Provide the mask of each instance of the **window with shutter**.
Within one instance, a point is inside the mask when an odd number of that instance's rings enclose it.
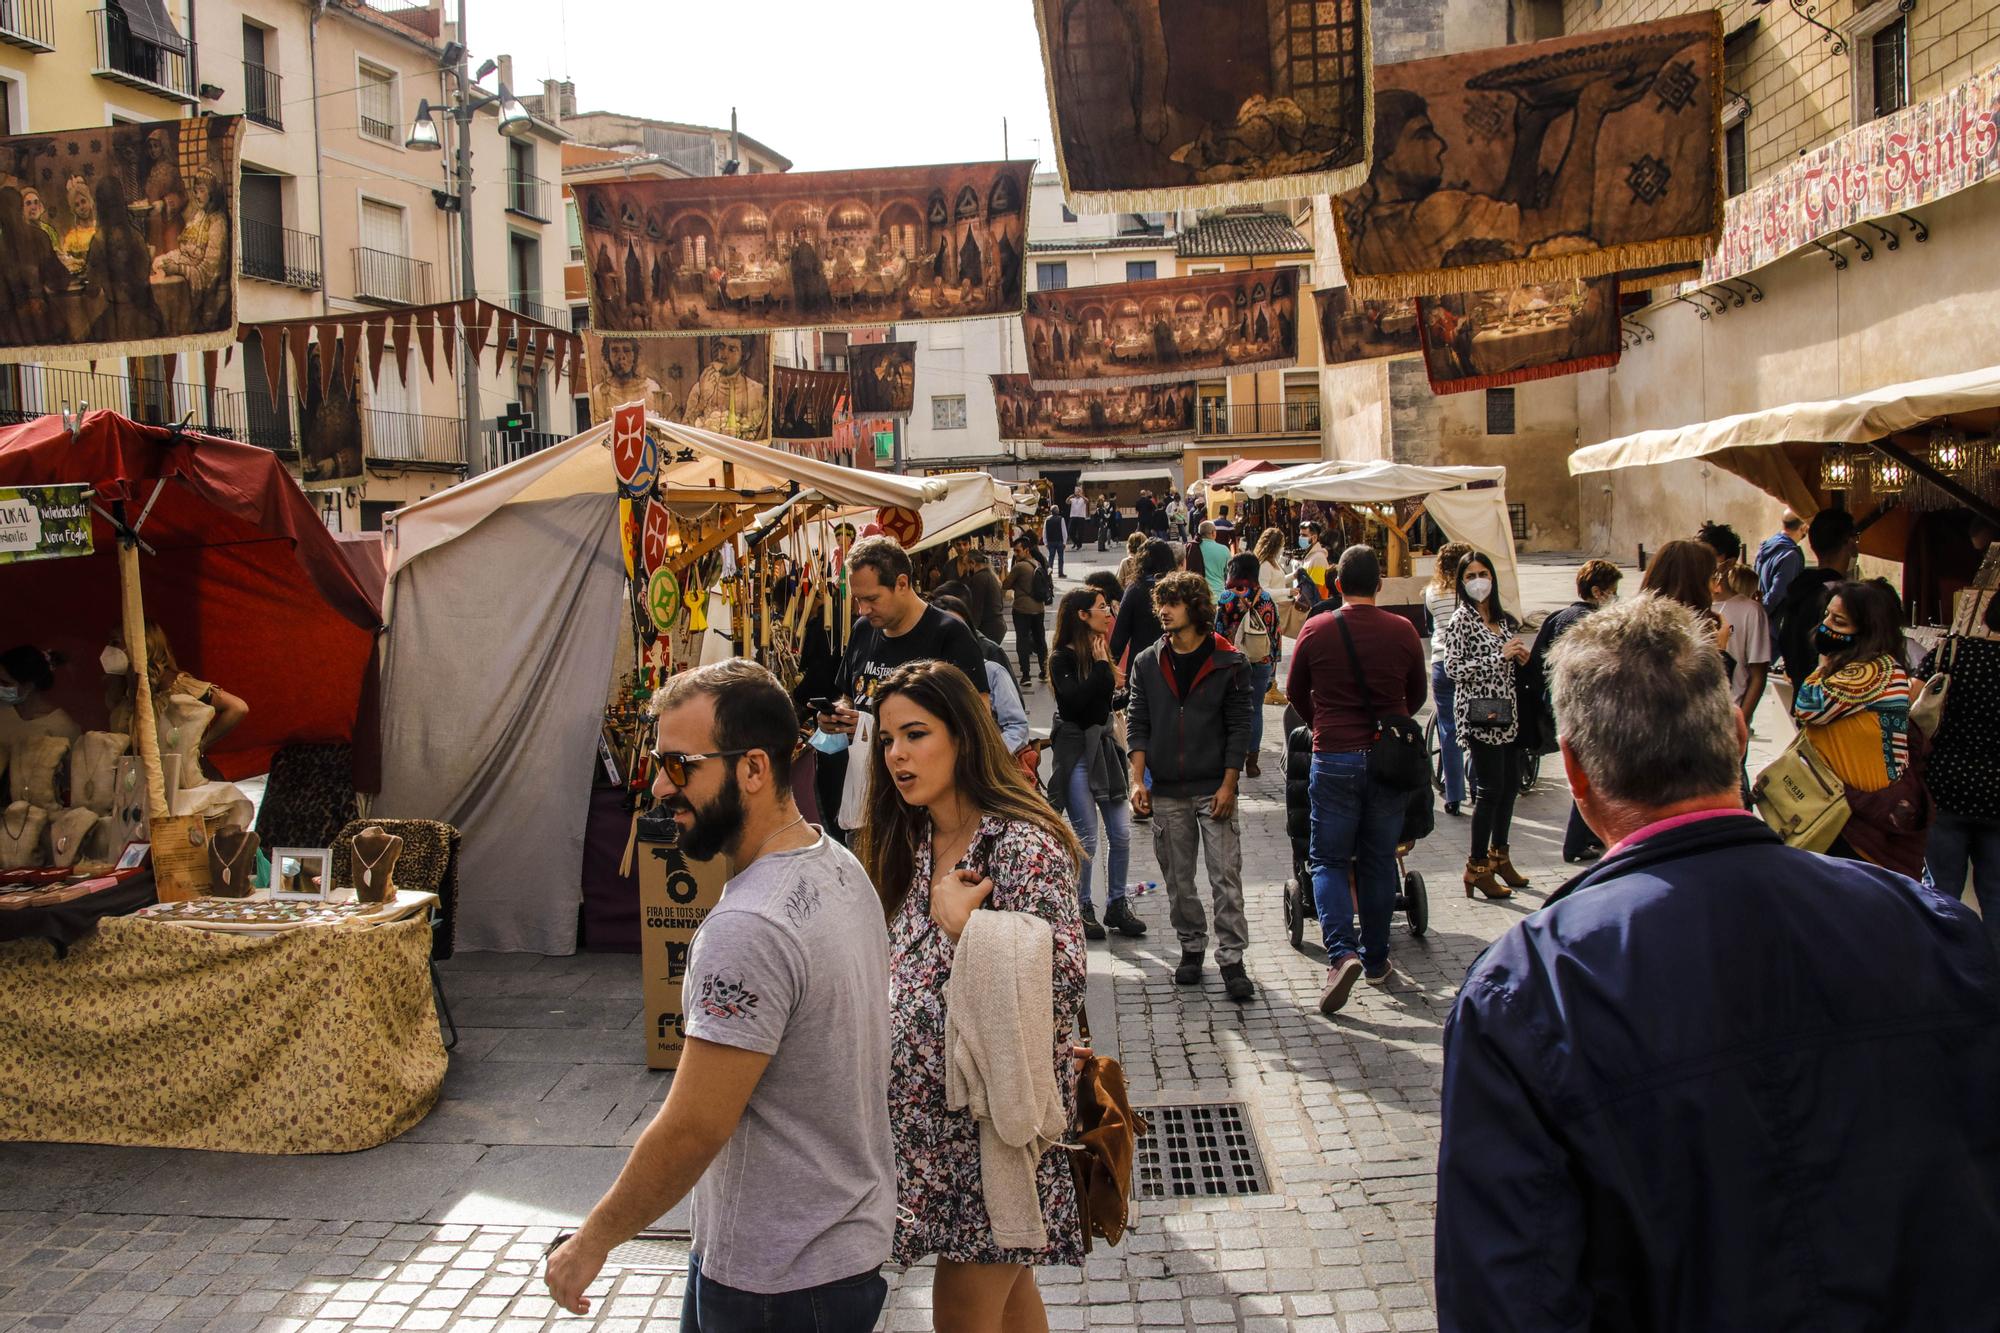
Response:
[[[396,117],[393,73],[365,64],[359,65],[358,92],[360,131],[366,137],[392,144],[396,142]]]

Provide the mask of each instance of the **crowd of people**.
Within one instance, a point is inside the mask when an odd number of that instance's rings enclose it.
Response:
[[[1435,705],[1446,814],[1469,815],[1465,894],[1501,902],[1534,885],[1512,848],[1513,807],[1529,756],[1558,757],[1574,798],[1563,857],[1588,864],[1476,961],[1447,1022],[1437,1228],[1438,1315],[1451,1328],[1636,1327],[1772,1327],[1894,1308],[1899,1325],[1943,1321],[2000,1293],[1978,1265],[1942,1262],[1974,1239],[2000,1240],[2000,991],[1993,941],[1957,898],[1969,873],[1989,924],[1999,918],[2000,597],[1912,666],[1894,589],[1854,577],[1855,525],[1837,510],[1787,524],[1755,553],[1717,523],[1655,552],[1629,601],[1615,564],[1586,561],[1571,605],[1537,618],[1506,602],[1494,553],[1446,544],[1415,616],[1380,606],[1382,558],[1305,522],[1295,538],[1199,514],[1184,544],[1136,530],[1118,567],[1057,590],[1065,517],[1054,510],[1013,536],[1002,573],[976,541],[955,543],[928,594],[908,553],[886,536],[862,538],[846,557],[856,625],[831,698],[808,702],[821,826],[810,825],[790,790],[800,706],[761,667],[733,661],[678,677],[657,698],[656,790],[691,857],[727,856],[732,877],[689,958],[687,1052],[668,1099],[610,1192],[548,1265],[550,1290],[575,1312],[610,1248],[692,1192],[696,1222],[688,1327],[871,1327],[884,1297],[880,1266],[936,1257],[936,1328],[1045,1329],[1035,1268],[1081,1263],[1091,1211],[1058,1144],[1074,1143],[1089,941],[1146,935],[1129,878],[1134,824],[1150,824],[1184,986],[1202,986],[1211,951],[1224,996],[1252,1000],[1243,878],[1241,783],[1258,775],[1265,707],[1285,703],[1310,730],[1310,890],[1328,960],[1319,1009],[1337,1016],[1359,981],[1390,988],[1399,847],[1431,793],[1431,762],[1414,719]],[[1747,806],[1749,721],[1768,683],[1847,792],[1849,822],[1825,856],[1790,846]],[[1047,744],[1033,738],[1035,667],[1049,691]],[[1919,1243],[1880,1246],[1864,1221],[1879,1215]],[[1945,673],[1948,726],[1922,701]],[[1799,1258],[1775,1276],[1756,1257],[1781,1250]],[[1883,1169],[1853,1169],[1859,1142]]]

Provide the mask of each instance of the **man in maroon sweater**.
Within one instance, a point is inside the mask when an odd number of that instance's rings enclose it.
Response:
[[[1369,778],[1367,761],[1380,716],[1416,714],[1426,698],[1426,658],[1414,626],[1406,618],[1374,606],[1381,583],[1380,560],[1369,546],[1355,544],[1341,553],[1335,577],[1344,608],[1309,618],[1298,639],[1285,688],[1290,701],[1313,727],[1314,749],[1310,781],[1311,827],[1308,853],[1315,904],[1330,965],[1319,1007],[1328,1016],[1344,1006],[1358,975],[1381,987],[1391,978],[1387,938],[1397,890],[1396,851],[1411,795]],[[1358,945],[1353,927],[1357,897],[1361,921]]]

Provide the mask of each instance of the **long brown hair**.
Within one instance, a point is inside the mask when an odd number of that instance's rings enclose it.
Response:
[[[1428,593],[1441,596],[1453,593],[1456,588],[1456,575],[1460,564],[1473,548],[1467,543],[1451,541],[1440,548],[1437,554],[1434,572],[1427,589]]]
[[[1258,538],[1254,549],[1254,553],[1259,563],[1269,563],[1276,564],[1284,542],[1284,535],[1281,530],[1275,527],[1266,527]]]
[[[1029,823],[1053,837],[1079,868],[1084,857],[1079,840],[1012,758],[990,712],[964,673],[951,663],[928,660],[908,663],[887,676],[876,692],[874,705],[878,718],[887,699],[900,694],[937,719],[958,747],[953,782],[959,793],[983,816]],[[905,802],[889,775],[880,733],[867,759],[871,772],[867,819],[858,836],[858,854],[882,900],[886,917],[894,918],[909,893],[919,847],[932,831],[928,812]]]
[[[1695,540],[1679,539],[1665,543],[1649,563],[1642,580],[1642,589],[1681,603],[1712,622],[1713,582],[1718,564],[1717,556],[1709,546]]]
[[[1079,617],[1093,611],[1097,600],[1101,597],[1110,602],[1109,597],[1099,588],[1089,585],[1084,585],[1064,592],[1057,611],[1057,622],[1052,649],[1059,652],[1068,649],[1076,655],[1080,663],[1087,663],[1089,656],[1089,638],[1091,631]]]

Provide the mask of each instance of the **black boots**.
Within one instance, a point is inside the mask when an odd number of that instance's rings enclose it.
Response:
[[[1147,928],[1131,909],[1128,898],[1120,897],[1109,902],[1103,920],[1104,926],[1114,929],[1127,938],[1141,938],[1146,934]]]

